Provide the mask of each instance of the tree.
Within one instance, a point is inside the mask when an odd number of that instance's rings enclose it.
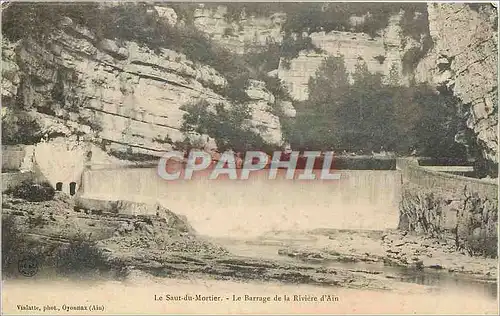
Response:
[[[287,124],[285,131],[287,139],[294,148],[306,150],[331,150],[370,153],[382,149],[409,155],[411,149],[417,149],[418,154],[434,157],[465,157],[465,147],[455,142],[454,138],[463,123],[457,112],[458,100],[445,91],[439,92],[424,84],[414,84],[408,87],[399,85],[399,75],[393,66],[388,83],[384,83],[383,75],[379,73],[371,73],[364,62],[360,61],[352,74],[353,84],[349,84],[348,75],[342,57],[330,57],[325,60],[309,83],[309,99],[296,106],[297,114],[295,121]]]
[[[326,58],[318,69],[314,77],[311,77],[308,83],[309,95],[309,103],[315,106],[320,106],[332,105],[341,101],[343,96],[349,88],[349,76],[342,56],[338,57],[331,56],[331,57]]]
[[[422,84],[414,87],[415,91],[413,97],[413,101],[420,109],[421,114],[417,123],[414,128],[414,132],[416,136],[416,147],[420,152],[420,154],[432,157],[463,157],[466,153],[464,145],[455,142],[455,136],[459,131],[461,120],[458,114],[458,110],[459,100],[450,93],[443,91],[439,92],[434,90],[428,86]]]
[[[27,112],[4,107],[2,110],[5,113],[2,113],[2,144],[6,145],[23,144],[28,145],[35,144],[40,141],[43,135],[42,133],[42,129],[38,121]]]
[[[229,149],[242,152],[250,150],[256,150],[269,151],[270,147],[250,126],[249,121],[252,117],[250,108],[244,104],[237,104],[227,107],[220,103],[213,107],[206,101],[203,100],[196,103],[187,105],[185,108],[187,112],[184,116],[184,121],[181,130],[187,133],[194,132],[200,134],[208,135],[215,139],[218,149],[222,151]]]
[[[349,80],[348,73],[345,66],[343,57],[334,57],[333,56],[325,59],[314,76],[310,78],[308,85],[310,98],[305,102],[297,104],[297,116],[291,127],[286,129],[286,137],[288,142],[295,148],[311,150],[315,149],[338,148],[341,134],[337,129],[341,128],[341,124],[338,119],[337,112],[342,106],[343,101],[349,89]]]

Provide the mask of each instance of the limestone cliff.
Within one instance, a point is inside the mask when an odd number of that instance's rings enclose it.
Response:
[[[211,38],[229,48],[233,51],[243,55],[250,47],[259,46],[263,46],[271,42],[280,42],[283,38],[281,27],[286,18],[285,13],[269,13],[269,16],[260,17],[256,16],[250,16],[243,14],[238,17],[236,21],[232,21],[227,19],[228,10],[226,6],[219,6],[216,8],[207,8],[202,4],[197,8],[195,8],[193,14],[194,24],[198,29],[210,34]]]
[[[351,73],[355,70],[356,65],[360,62],[365,62],[371,72],[380,72],[389,77],[392,68],[402,79],[402,63],[403,51],[400,44],[401,36],[399,32],[398,16],[391,17],[391,23],[383,32],[383,36],[374,38],[364,33],[360,33],[333,31],[327,33],[323,32],[317,32],[310,34],[313,44],[322,49],[322,53],[307,51],[301,52],[298,57],[291,60],[289,64],[283,60],[280,64],[278,71],[278,77],[284,81],[291,92],[292,96],[298,100],[306,100],[308,97],[308,82],[310,77],[314,76],[316,71],[327,56],[343,56],[345,61],[347,70]],[[401,84],[406,84],[402,80]]]
[[[321,53],[308,50],[300,51],[297,57],[289,61],[282,57],[280,62],[276,64],[276,75],[283,80],[294,99],[299,100],[306,100],[308,96],[307,85],[309,78],[314,75],[319,66],[327,56],[333,56],[343,55],[348,69],[351,73],[362,59],[372,72],[380,72],[386,75],[393,69],[402,78],[402,66],[404,51],[402,47],[403,36],[400,24],[402,13],[396,13],[389,17],[388,26],[379,32],[379,36],[374,37],[365,33],[348,31],[314,32],[302,35],[310,38],[313,45],[321,50]],[[272,43],[282,43],[284,39],[283,25],[287,18],[286,12],[269,12],[267,16],[257,16],[247,14],[243,11],[236,21],[227,18],[228,10],[226,6],[219,6],[215,8],[206,8],[201,4],[194,12],[194,24],[201,31],[208,33],[214,40],[237,53],[244,54],[253,48],[266,46]],[[360,18],[353,15],[351,19],[351,24],[361,23]]]
[[[418,81],[426,81],[438,86],[444,86],[450,90],[468,106],[466,110],[467,126],[472,130],[485,158],[498,164],[498,140],[497,136],[498,110],[497,80],[498,72],[498,49],[497,10],[493,5],[483,4],[476,7],[468,4],[434,4],[428,4],[429,27],[434,44],[433,48],[417,67],[415,74]]]
[[[2,43],[2,95],[4,106],[2,117],[7,116],[20,109],[31,113],[41,127],[38,133],[50,138],[58,136],[73,137],[99,144],[106,150],[118,153],[158,155],[167,150],[171,150],[174,143],[183,141],[186,135],[180,131],[183,122],[184,106],[202,99],[212,104],[221,103],[231,106],[231,100],[214,91],[223,89],[228,83],[223,74],[204,64],[192,61],[185,55],[169,49],[152,50],[133,41],[120,41],[108,39],[98,39],[90,30],[65,17],[59,27],[45,42],[29,39],[24,39],[12,44],[5,37]],[[281,131],[278,118],[271,111],[270,105],[275,103],[274,97],[260,81],[248,82],[247,95],[252,114],[250,126],[270,144],[281,145]],[[205,135],[187,135],[191,137],[201,137],[206,146],[214,146],[214,140]]]
[[[288,61],[282,57],[275,74],[284,81],[294,100],[308,100],[308,79],[313,76],[325,57],[343,55],[349,72],[353,72],[357,64],[361,61],[366,63],[370,71],[383,73],[387,77],[394,74],[399,78],[400,84],[405,85],[411,80],[418,82],[426,82],[436,87],[445,87],[461,100],[465,105],[463,109],[467,128],[473,132],[475,140],[485,159],[494,163],[498,163],[497,114],[497,47],[498,43],[497,24],[497,9],[491,4],[427,4],[427,12],[416,12],[410,20],[416,21],[420,18],[424,25],[420,25],[430,36],[431,41],[426,42],[423,35],[411,36],[407,26],[412,22],[404,21],[404,11],[392,14],[386,27],[379,31],[377,37],[360,32],[345,31],[313,32],[306,34],[315,46],[321,49],[321,53],[305,50],[300,51],[296,57]],[[237,21],[227,19],[228,10],[225,6],[209,9],[202,6],[196,10],[195,19],[196,26],[201,30],[208,32],[218,42],[242,54],[250,47],[284,40],[283,26],[288,17],[285,12],[270,12],[266,17],[241,14]],[[362,23],[364,18],[353,15],[349,18],[353,24]],[[413,65],[408,66],[408,59],[412,54],[417,57],[410,61]],[[457,135],[457,141],[462,142],[462,135]]]
[[[43,126],[42,134],[87,137],[108,151],[156,154],[171,149],[174,142],[183,140],[185,136],[180,130],[183,123],[184,105],[201,100],[230,106],[232,101],[221,92],[236,73],[224,73],[192,58],[174,47],[152,50],[137,41],[97,37],[91,30],[68,18],[62,20],[59,28],[43,43],[25,40],[11,44],[4,38],[2,45],[2,102],[6,105],[2,117],[16,104],[22,104],[25,110],[34,110]],[[489,3],[476,7],[465,4],[429,4],[424,13],[421,7],[407,11],[391,9],[381,20],[388,20],[376,33],[368,34],[356,28],[372,15],[354,12],[347,18],[349,26],[323,30],[321,26],[300,34],[292,32],[291,38],[306,37],[317,50],[299,48],[295,55],[281,50],[273,51],[272,62],[257,59],[257,68],[266,62],[271,68],[268,74],[282,79],[294,100],[307,100],[307,83],[326,56],[344,55],[348,71],[352,72],[360,61],[365,62],[370,71],[397,76],[403,86],[413,79],[419,82],[428,82],[435,86],[445,86],[471,108],[466,109],[468,128],[473,131],[478,144],[487,160],[497,162],[497,57],[496,10]],[[283,27],[291,17],[288,13],[277,10],[255,14],[243,11],[236,15],[225,5],[193,5],[181,10],[174,4],[149,6],[148,11],[170,26],[182,27],[189,24],[209,37],[215,43],[242,57],[272,44],[282,45],[288,39]],[[295,110],[290,100],[285,100],[254,77],[245,78],[246,96],[252,110],[251,127],[269,143],[280,145],[282,141],[281,123],[273,106],[279,103],[284,116],[295,116]],[[212,147],[215,141],[204,135],[200,137]],[[432,38],[432,48],[426,40],[426,36]],[[415,25],[422,28],[411,33]]]

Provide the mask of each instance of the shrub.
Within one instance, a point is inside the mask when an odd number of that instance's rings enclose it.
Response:
[[[378,55],[373,58],[376,60],[381,64],[383,64],[386,58],[386,57],[382,55]]]
[[[2,116],[2,144],[8,145],[17,144],[31,145],[40,142],[42,135],[41,127],[35,118],[31,117],[28,113],[20,111],[11,111],[8,107],[5,116]]]
[[[25,233],[17,225],[14,215],[9,214],[2,216],[2,275],[7,277],[17,275],[18,261],[26,256],[33,258],[39,262],[43,262],[46,258],[46,253],[43,247],[32,240],[28,239]]]
[[[28,180],[23,182],[19,185],[6,191],[6,193],[11,195],[17,198],[20,198],[32,202],[37,202],[48,201],[53,199],[55,194],[55,189],[47,182],[36,183]]]
[[[56,267],[57,272],[63,275],[82,274],[86,274],[98,272],[106,272],[112,269],[107,257],[104,253],[102,249],[98,248],[95,242],[88,241],[83,238],[78,238],[70,242],[69,244],[58,249],[55,255]]]
[[[267,77],[263,79],[264,83],[265,81],[266,87],[277,99],[284,101],[292,101],[292,98],[290,94],[283,81],[277,77]]]
[[[223,104],[215,104],[215,111],[209,110],[210,106],[205,100],[201,102],[190,104],[184,107],[187,112],[184,116],[184,121],[181,130],[186,133],[195,132],[195,133],[208,135],[214,139],[219,149],[223,151],[229,149],[242,152],[248,150],[263,150],[269,146],[259,135],[250,128],[248,121],[252,117],[250,108],[244,104],[236,104],[227,109]]]
[[[39,215],[35,217],[31,217],[31,215],[28,219],[28,225],[30,228],[43,227],[46,223],[47,225],[47,220],[44,218],[42,214],[39,214]]]
[[[2,216],[2,271],[11,273],[11,267],[16,263],[16,259],[18,258],[20,249],[24,248],[25,242],[24,237],[16,226],[14,216],[10,215]]]
[[[470,8],[470,9],[475,11],[479,13],[480,13],[482,9],[487,9],[491,7],[491,4],[487,3],[467,3],[467,4]]]
[[[411,48],[406,51],[403,57],[403,73],[409,73],[417,66],[420,61],[430,50],[434,44],[430,34],[428,20],[428,14],[427,10],[418,10],[415,8],[412,10],[405,10],[401,21],[403,40],[403,42],[405,37],[409,37],[420,43],[421,43],[421,48]]]
[[[233,28],[229,27],[228,27],[224,29],[224,37],[227,37],[234,36],[234,32]]]
[[[108,151],[109,154],[119,159],[124,160],[142,162],[152,161],[157,159],[159,157],[157,157],[153,155],[144,153],[134,152],[131,147],[127,147],[127,150],[125,151],[118,150],[112,149]]]
[[[109,276],[120,278],[127,277],[128,270],[123,262],[116,259],[110,259],[105,255],[103,250],[98,247],[95,242],[89,241],[81,237],[71,241],[66,245],[41,243],[40,240],[33,240],[28,238],[24,231],[20,229],[15,220],[15,216],[9,214],[2,217],[2,275],[6,277],[18,275],[17,269],[19,260],[28,256],[38,262],[39,268],[55,268],[56,272],[64,276],[82,275],[87,274],[92,276],[96,273],[113,273]]]
[[[290,33],[286,33],[281,46],[281,52],[280,56],[286,61],[284,64],[285,68],[289,68],[291,58],[292,59],[298,57],[301,51],[313,51],[321,54],[322,50],[316,47],[312,42],[311,37],[304,37],[300,32],[300,35],[295,37]]]
[[[166,136],[162,138],[159,134],[157,137],[153,138],[153,141],[162,144],[174,144],[174,143],[171,137],[167,134]]]

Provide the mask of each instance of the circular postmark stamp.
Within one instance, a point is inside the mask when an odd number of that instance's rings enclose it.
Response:
[[[38,260],[34,256],[28,255],[23,257],[18,261],[18,270],[20,274],[26,277],[31,277],[37,274],[37,273],[39,269]]]

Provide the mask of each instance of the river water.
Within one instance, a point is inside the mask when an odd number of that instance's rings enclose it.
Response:
[[[424,271],[408,268],[384,265],[383,263],[343,262],[324,262],[316,264],[321,266],[328,267],[377,272],[381,272],[391,277],[404,283],[421,285],[434,287],[435,292],[460,291],[493,300],[497,299],[498,288],[497,284],[475,280],[461,276],[453,275],[445,271]],[[273,242],[261,239],[247,240],[242,239],[238,240],[226,238],[213,238],[212,241],[223,246],[232,253],[236,255],[251,257],[258,255],[261,259],[282,260],[293,262],[297,259],[284,256],[278,254],[279,250],[287,246],[300,244],[303,248],[309,245],[313,248],[315,243],[312,238],[308,240],[304,238],[292,240],[288,240],[284,239],[278,242]]]

